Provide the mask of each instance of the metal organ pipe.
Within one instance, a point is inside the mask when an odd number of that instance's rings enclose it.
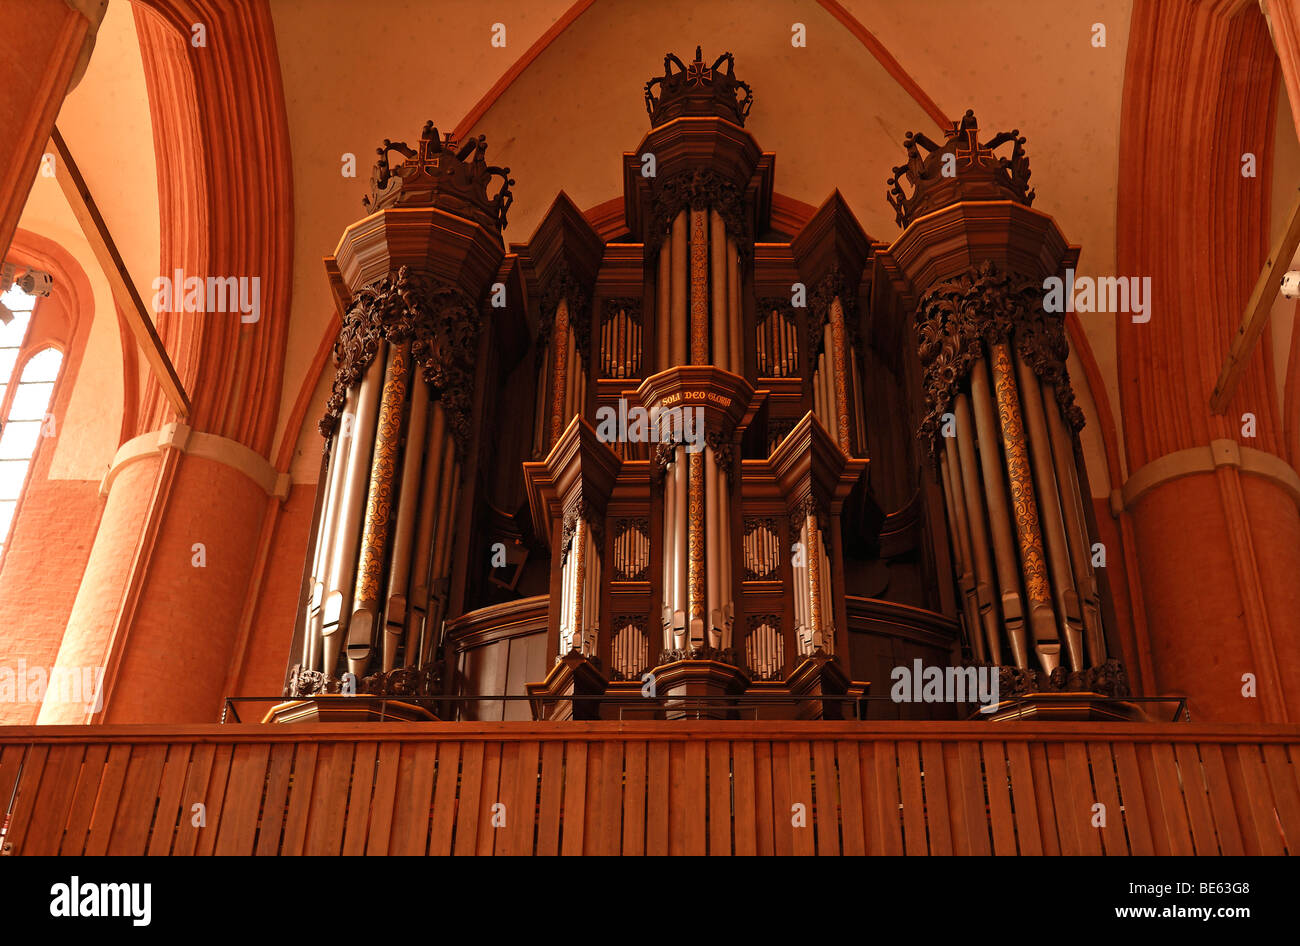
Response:
[[[348,629],[347,657],[350,671],[359,677],[365,675],[379,627],[379,610],[383,602],[381,584],[389,546],[390,502],[396,483],[398,450],[407,407],[407,390],[410,371],[410,346],[407,341],[389,347],[369,477],[362,540],[353,596],[353,613]]]
[[[687,252],[688,211],[682,210],[673,223],[671,251],[672,287],[670,324],[671,338],[671,359],[668,366],[688,364],[688,340],[689,336],[688,311],[689,278]]]
[[[408,665],[422,666],[419,656],[419,637],[429,617],[428,609],[430,594],[429,582],[433,552],[433,542],[446,436],[446,413],[440,400],[434,400],[429,405],[429,434],[425,447],[425,455],[414,541],[413,560],[409,581],[408,618],[406,641],[406,661]]]
[[[1020,396],[1027,428],[1030,455],[1039,509],[1039,514],[1052,582],[1058,627],[1071,668],[1077,670],[1084,669],[1082,627],[1078,596],[1071,569],[1056,473],[1053,467],[1052,451],[1037,377],[1032,369],[1018,353],[1014,356],[1020,384]]]
[[[387,604],[385,611],[385,632],[382,669],[386,672],[396,667],[397,651],[408,625],[413,623],[407,597],[421,478],[424,466],[424,451],[429,403],[428,385],[421,376],[421,369],[416,365],[412,380],[411,409],[402,461],[397,513],[393,541],[392,565],[389,577]],[[413,649],[404,651],[408,661],[413,655]]]
[[[709,210],[711,260],[710,283],[712,308],[711,313],[711,333],[713,337],[713,360],[718,366],[731,371],[731,347],[730,314],[734,301],[729,293],[726,273],[727,239],[722,219],[716,210]]]
[[[958,464],[953,470],[959,471],[954,481],[954,489],[960,489],[964,497],[975,571],[976,593],[985,644],[993,663],[999,666],[1002,662],[1002,647],[998,624],[998,611],[993,592],[996,581],[990,552],[983,493],[979,484],[979,475],[975,453],[976,430],[967,395],[960,392],[955,399],[956,441]]]
[[[339,418],[334,441],[332,445],[325,504],[322,512],[320,529],[317,538],[317,554],[319,563],[312,595],[311,612],[306,634],[307,652],[304,662],[308,669],[321,669],[319,665],[325,600],[335,547],[335,535],[339,510],[341,506],[347,467],[347,460],[355,433],[355,414],[359,388],[355,385],[347,393],[343,415]]]
[[[1087,530],[1074,448],[1074,437],[1064,420],[1052,386],[1042,381],[1040,392],[1048,423],[1061,496],[1070,556],[1076,584],[1081,599],[1087,657],[1090,665],[1098,666],[1107,658],[1099,605],[1099,594],[1091,559],[1092,549]]]
[[[1019,588],[1019,569],[1006,489],[997,417],[990,390],[987,365],[981,359],[971,369],[971,394],[979,445],[985,495],[988,499],[988,507],[998,582],[1001,592],[1002,610],[1013,660],[1018,668],[1025,669],[1029,667],[1024,624],[1025,620],[1023,600]]]
[[[656,291],[656,361],[661,371],[671,367],[671,298],[672,294],[671,281],[671,235],[661,246],[658,257]]]
[[[375,436],[379,402],[387,358],[387,342],[382,342],[361,383],[352,444],[348,456],[346,481],[339,514],[323,619],[323,671],[333,675],[342,645],[351,609],[363,512],[367,496],[367,475]]]
[[[729,370],[738,375],[744,375],[744,350],[741,338],[741,322],[743,311],[743,301],[741,293],[740,262],[737,247],[733,239],[728,235],[726,239],[727,295],[729,302],[727,309],[727,323],[730,333],[729,347],[730,359]]]

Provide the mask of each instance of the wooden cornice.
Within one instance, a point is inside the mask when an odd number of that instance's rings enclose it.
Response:
[[[561,190],[528,242],[528,253],[541,284],[544,288],[565,270],[588,291],[594,283],[604,252],[604,241],[565,192]]]
[[[622,462],[607,443],[601,441],[593,427],[583,418],[575,417],[556,442],[545,460],[524,463],[523,468],[526,491],[535,534],[542,543],[549,547],[553,522],[562,516],[566,508],[580,500],[591,505],[595,515],[602,515],[618,475]]]
[[[822,204],[813,216],[791,242],[791,251],[805,283],[811,288],[836,269],[856,289],[871,254],[872,243],[837,188]]]
[[[845,500],[869,465],[869,459],[847,457],[812,412],[807,412],[770,455],[767,461],[790,510],[809,498],[833,516],[838,514]]]
[[[776,155],[761,150],[751,134],[732,122],[716,117],[681,117],[650,130],[635,151],[623,153],[624,215],[628,229],[635,239],[645,242],[645,227],[650,219],[654,181],[697,169],[712,171],[735,185],[749,199],[754,211],[754,234],[767,231],[770,221]],[[646,178],[642,172],[642,157],[645,153],[655,156],[655,178]]]
[[[499,237],[475,222],[433,207],[396,207],[379,211],[352,224],[344,231],[334,255],[325,259],[325,267],[340,314],[345,314],[353,295],[361,288],[404,266],[460,288],[476,299],[485,289],[502,264],[504,253]]]

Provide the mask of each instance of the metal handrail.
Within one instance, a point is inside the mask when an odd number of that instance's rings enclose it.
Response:
[[[560,702],[617,703],[627,707],[632,698],[626,695],[588,695],[562,694],[541,696],[521,695],[468,695],[414,696],[362,694],[318,694],[304,697],[278,696],[225,697],[220,723],[242,723],[236,704],[279,704],[322,697],[380,704],[392,703],[418,706],[465,703],[527,702],[536,704]],[[685,697],[660,696],[640,698],[645,704],[678,713],[684,710],[725,709],[731,711],[757,711],[765,705],[786,705],[812,702],[853,704],[853,719],[869,722],[861,704],[876,702],[897,703],[892,697],[884,695],[836,695],[800,696],[758,693],[749,694]],[[1170,704],[1173,709],[1169,722],[1192,721],[1185,697],[1117,697],[1089,696],[1090,701],[1105,704]],[[1027,697],[1012,697],[998,702],[1000,711],[1033,705],[1036,701]],[[971,701],[957,706],[976,706]]]

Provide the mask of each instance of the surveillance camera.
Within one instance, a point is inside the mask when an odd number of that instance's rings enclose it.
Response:
[[[1288,299],[1295,299],[1300,298],[1300,270],[1293,270],[1285,273],[1281,280],[1281,292],[1284,297]]]
[[[49,297],[53,283],[53,278],[49,273],[32,269],[26,271],[14,281],[22,290],[30,295],[35,295],[45,297]]]

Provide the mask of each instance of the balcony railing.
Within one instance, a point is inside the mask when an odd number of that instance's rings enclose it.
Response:
[[[26,727],[0,729],[0,803],[10,805],[4,842],[13,854],[780,854],[1283,854],[1300,846],[1300,731],[1295,726],[1167,724],[840,722],[700,722],[467,723]]]

